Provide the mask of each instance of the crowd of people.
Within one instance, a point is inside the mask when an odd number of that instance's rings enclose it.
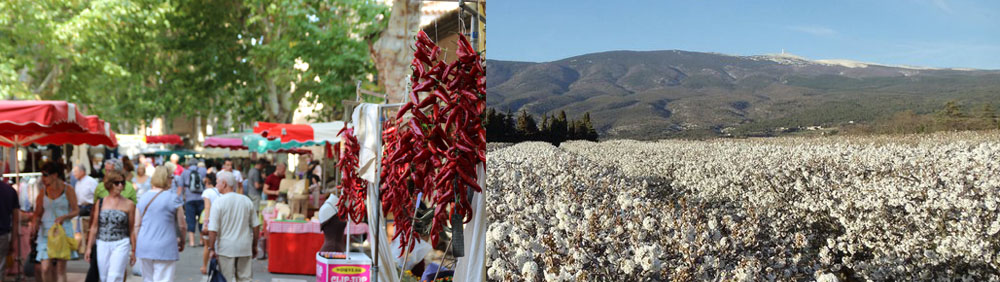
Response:
[[[231,160],[224,160],[220,168],[207,166],[204,160],[187,159],[182,166],[178,155],[174,155],[168,160],[158,164],[154,159],[140,156],[138,164],[133,164],[128,157],[110,158],[99,163],[72,165],[68,179],[62,164],[53,160],[42,165],[38,197],[33,201],[29,218],[22,210],[17,191],[6,182],[0,181],[0,258],[6,257],[11,250],[22,220],[28,220],[29,233],[32,250],[24,263],[34,267],[36,281],[66,281],[66,260],[82,259],[90,264],[86,281],[123,281],[130,274],[141,275],[144,281],[175,281],[175,265],[185,247],[203,246],[201,273],[206,274],[210,258],[216,258],[221,274],[229,281],[251,281],[253,258],[266,259],[266,247],[261,236],[260,206],[263,200],[275,200],[282,196],[278,191],[285,174],[286,164],[276,162],[273,174],[265,174],[266,160],[255,161],[245,177]],[[50,229],[58,224],[67,238],[80,237],[78,247],[67,257],[50,257],[49,245]],[[0,260],[0,275],[6,272],[6,260]]]

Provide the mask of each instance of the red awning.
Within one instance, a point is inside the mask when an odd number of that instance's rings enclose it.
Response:
[[[0,101],[0,146],[8,146],[32,144],[36,140],[45,136],[50,133],[86,133],[88,128],[86,119],[78,110],[76,104],[60,101]]]
[[[179,135],[164,135],[146,136],[146,144],[166,144],[181,145],[184,143]]]
[[[302,143],[309,142],[320,143],[324,142],[333,143],[337,143],[340,141],[339,132],[346,124],[341,121],[336,121],[332,122],[304,124],[289,124],[258,122],[252,131],[268,139],[280,139],[282,143],[286,143],[294,141]]]
[[[87,133],[57,133],[49,134],[34,141],[34,143],[42,145],[64,145],[68,144],[77,145],[87,144],[93,146],[103,145],[111,147],[117,147],[117,140],[114,133],[110,128],[110,124],[101,119],[96,116],[85,116],[88,127]]]

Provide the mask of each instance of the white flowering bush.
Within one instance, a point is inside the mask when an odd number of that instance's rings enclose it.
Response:
[[[994,133],[954,133],[913,136],[754,139],[740,140],[640,142],[636,141],[568,142],[558,148],[542,142],[494,146],[488,155],[489,216],[487,275],[491,281],[674,280],[756,281],[761,280],[937,280],[1000,281],[1000,134]]]

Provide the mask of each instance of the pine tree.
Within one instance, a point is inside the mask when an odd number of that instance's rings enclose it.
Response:
[[[561,111],[553,123],[551,131],[552,133],[552,143],[557,145],[568,139],[568,123],[565,111]]]
[[[584,139],[592,141],[598,141],[598,135],[592,124],[589,112],[586,112],[582,119],[584,132]]]
[[[487,109],[486,117],[484,127],[486,129],[487,141],[490,142],[495,142],[502,141],[503,137],[503,133],[501,125],[503,121],[497,111],[492,108]]]
[[[939,113],[940,116],[946,118],[960,118],[964,116],[961,106],[959,106],[955,100],[951,100],[946,103],[944,107]]]
[[[551,128],[551,120],[550,120],[548,115],[547,114],[543,114],[543,121],[542,121],[538,136],[537,141],[541,141],[550,142]]]
[[[504,138],[506,142],[518,142],[517,137],[517,133],[516,131],[512,113],[509,108],[502,118],[503,122],[503,129],[502,131],[505,138]]]
[[[578,132],[579,127],[578,122],[575,120],[570,120],[569,123],[568,127],[568,131],[566,140],[574,140],[578,139],[579,131]]]
[[[537,125],[533,117],[524,110],[522,110],[517,119],[516,130],[520,136],[520,141],[533,140],[537,137],[538,131]]]

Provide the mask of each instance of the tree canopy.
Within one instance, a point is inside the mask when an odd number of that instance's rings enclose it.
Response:
[[[353,99],[356,81],[373,78],[375,69],[369,54],[369,41],[387,25],[388,9],[372,1],[356,0],[319,1],[291,0],[226,0],[210,1],[188,0],[14,0],[0,2],[0,98],[65,100],[89,106],[86,111],[113,122],[143,122],[158,117],[231,117],[237,124],[255,121],[289,122],[300,101],[322,104],[321,117],[334,117],[342,99]]]

